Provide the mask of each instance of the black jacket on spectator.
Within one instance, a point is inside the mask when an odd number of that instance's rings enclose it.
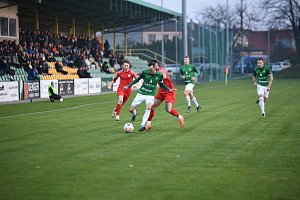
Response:
[[[57,72],[60,72],[64,74],[64,75],[68,74],[68,72],[63,70],[63,66],[57,62],[55,64],[55,68]]]
[[[82,67],[78,68],[78,69],[77,73],[80,78],[92,78],[92,77],[85,67]]]

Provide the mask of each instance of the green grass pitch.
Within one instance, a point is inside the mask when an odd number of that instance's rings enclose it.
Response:
[[[136,93],[132,94],[130,100],[123,108],[120,122],[112,120],[111,114],[117,100],[116,94],[66,98],[63,103],[51,103],[47,100],[30,103],[0,105],[0,199],[10,200],[23,199],[53,200],[78,199],[136,200],[145,199],[181,200],[202,199],[226,199],[231,200],[256,199],[300,199],[300,79],[280,80],[275,79],[272,87],[269,101],[266,106],[267,118],[261,119],[259,106],[255,103],[257,94],[251,80],[239,80],[229,81],[227,87],[223,82],[195,85],[195,94],[202,107],[202,111],[198,114],[194,106],[191,113],[185,113],[186,105],[183,95],[183,86],[178,86],[176,108],[185,117],[186,126],[181,129],[177,119],[164,111],[164,104],[157,111],[151,131],[139,133],[138,129],[145,109],[144,103],[138,107],[139,114],[134,124],[136,131],[130,135],[123,132],[123,125],[131,119],[128,108]]]

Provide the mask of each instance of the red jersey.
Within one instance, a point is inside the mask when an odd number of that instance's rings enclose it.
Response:
[[[137,74],[133,71],[129,69],[126,73],[123,69],[121,70],[116,73],[114,79],[113,77],[113,82],[117,82],[116,81],[120,76],[120,82],[118,87],[118,91],[120,89],[123,89],[123,87],[128,85],[128,84],[132,82],[133,78],[137,78]],[[131,90],[131,88],[128,88],[128,90]]]
[[[167,78],[163,79],[164,84],[170,88],[171,89],[175,88],[174,87],[172,82],[168,74],[168,73],[165,68],[161,68],[161,66],[158,71],[161,72],[161,73],[166,75],[166,77]],[[164,89],[161,87],[160,86],[159,93],[169,93],[169,91]]]

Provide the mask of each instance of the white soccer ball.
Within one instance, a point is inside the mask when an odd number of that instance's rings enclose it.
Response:
[[[131,123],[127,123],[123,126],[125,127],[123,128],[126,133],[130,133],[133,132],[134,128],[133,124]]]
[[[59,102],[63,102],[63,98],[61,98],[60,97]]]

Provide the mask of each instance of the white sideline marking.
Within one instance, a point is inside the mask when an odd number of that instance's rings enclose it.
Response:
[[[12,115],[8,116],[0,117],[0,119],[5,119],[13,117],[17,117],[31,115],[40,114],[53,112],[57,112],[67,110],[77,109],[83,107],[99,104],[104,103],[104,104],[107,103],[116,102],[114,101],[110,101],[106,102],[100,102],[96,103],[86,104],[81,105],[68,108],[57,109],[55,110],[42,111],[30,113],[19,114],[17,115]]]

